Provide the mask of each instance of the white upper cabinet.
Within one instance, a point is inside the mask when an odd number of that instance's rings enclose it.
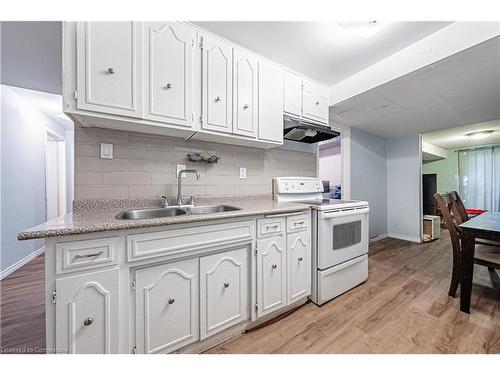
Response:
[[[233,80],[233,133],[255,138],[257,134],[258,106],[257,102],[258,94],[258,61],[256,57],[239,49],[234,49]]]
[[[303,117],[322,122],[326,123],[328,120],[328,89],[320,86],[310,81],[304,80],[303,83]]]
[[[283,87],[284,95],[284,112],[297,116],[302,116],[302,78],[292,73],[285,71],[284,76],[284,83]]]
[[[79,22],[77,26],[77,86],[78,94],[77,105],[79,109],[135,117],[141,117],[141,103],[142,51],[141,35],[142,31],[140,23],[134,22]]]
[[[182,24],[174,22],[146,22],[143,26],[145,72],[144,79],[145,109],[144,118],[168,123],[190,128],[193,126],[194,114],[193,115],[194,65],[193,52],[196,35],[194,30]]]
[[[283,70],[278,66],[262,60],[259,63],[259,88],[258,101],[259,105],[258,116],[258,138],[264,140],[274,142],[281,144],[283,143]]]
[[[56,337],[57,348],[67,349],[68,353],[87,354],[99,354],[118,353],[118,332],[119,314],[118,310],[119,280],[118,269],[114,269],[61,278],[56,280],[57,299],[56,310],[56,320],[57,324]]]
[[[200,34],[199,39],[202,49],[202,57],[201,61],[202,67],[202,128],[219,132],[232,133],[233,129],[232,124],[232,72],[233,50],[232,46],[228,44],[204,34]]]

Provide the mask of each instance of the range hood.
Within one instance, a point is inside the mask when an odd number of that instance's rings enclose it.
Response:
[[[308,143],[310,144],[319,142],[334,138],[340,135],[340,133],[332,129],[327,126],[307,121],[303,119],[296,118],[288,115],[283,115],[284,129],[284,139],[299,142]]]

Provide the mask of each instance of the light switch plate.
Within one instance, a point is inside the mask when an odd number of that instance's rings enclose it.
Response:
[[[178,175],[180,170],[184,170],[186,169],[186,165],[178,164],[176,166],[176,178],[178,178]],[[186,174],[183,174],[182,178],[186,178]]]
[[[247,173],[246,168],[241,167],[240,170],[240,179],[246,179],[247,177]]]
[[[101,143],[100,144],[100,158],[103,159],[113,159],[113,144]]]

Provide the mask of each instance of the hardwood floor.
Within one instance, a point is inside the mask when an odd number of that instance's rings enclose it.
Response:
[[[310,303],[300,308],[282,319],[228,341],[211,349],[206,353],[500,353],[500,279],[498,273],[489,273],[485,267],[476,266],[472,298],[472,314],[468,315],[459,311],[459,298],[452,298],[447,296],[451,271],[451,246],[448,234],[444,232],[441,240],[421,245],[389,238],[370,244],[369,277],[367,282],[320,307]],[[44,348],[45,333],[44,322],[44,272],[42,255],[11,275],[1,282],[1,331],[0,346],[4,352],[17,348]]]

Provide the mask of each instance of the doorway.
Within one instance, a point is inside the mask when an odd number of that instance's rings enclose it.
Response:
[[[66,173],[65,138],[52,131],[47,131],[46,134],[46,214],[46,221],[51,220],[64,215],[66,211]]]

